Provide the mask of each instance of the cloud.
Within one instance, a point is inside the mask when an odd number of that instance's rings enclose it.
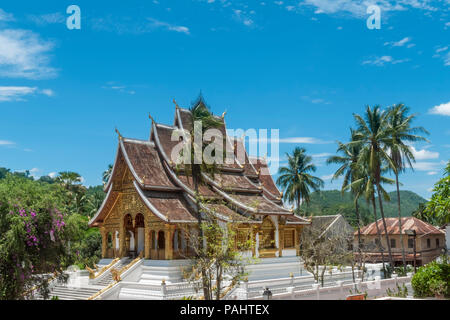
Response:
[[[409,146],[411,147],[411,150],[416,160],[421,160],[438,159],[439,157],[439,152],[435,152],[429,151],[425,149],[419,150],[415,149],[413,146]]]
[[[0,8],[0,21],[8,22],[10,21],[14,21],[15,19],[14,20],[13,14],[5,12],[4,10]]]
[[[151,23],[154,27],[159,28],[164,28],[170,31],[176,31],[174,32],[184,33],[188,35],[190,34],[189,28],[188,27],[175,25],[152,18],[147,18]]]
[[[10,146],[15,145],[15,142],[10,141],[6,140],[0,140],[0,146]]]
[[[321,153],[317,154],[312,154],[311,156],[314,158],[322,158],[329,157],[333,155],[332,153]]]
[[[0,86],[0,102],[15,101],[25,101],[24,97],[26,96],[33,95],[37,93],[39,94],[43,94],[47,96],[53,96],[54,92],[50,89],[38,90],[38,87],[18,86]]]
[[[443,163],[435,162],[416,162],[413,166],[414,170],[421,171],[435,171],[439,170],[439,169],[442,164]]]
[[[370,65],[379,66],[383,66],[386,64],[397,64],[406,62],[410,61],[410,59],[406,59],[396,60],[391,56],[380,56],[382,57],[377,57],[363,61],[362,64],[363,65],[369,64]]]
[[[132,95],[133,95],[137,92],[134,90],[128,89],[128,87],[124,85],[117,85],[113,83],[115,82],[110,82],[106,84],[108,85],[102,86],[103,89],[107,89],[117,91],[122,93],[126,93]]]
[[[442,115],[446,116],[450,116],[450,102],[446,103],[444,103],[440,105],[434,107],[429,110],[429,113],[432,114]]]
[[[49,53],[55,45],[51,42],[42,40],[39,35],[29,30],[10,29],[0,30],[0,76],[14,78],[39,79],[56,77],[58,71],[54,68],[49,66],[50,58]]]
[[[410,37],[406,37],[396,42],[385,42],[384,45],[386,46],[397,47],[401,47],[407,44],[407,43],[411,41],[411,39]],[[408,47],[409,48],[414,44],[409,44]]]
[[[323,180],[331,180],[333,178],[334,174],[329,174],[331,175],[326,175],[319,177]]]
[[[427,172],[427,175],[435,175],[439,172],[435,171],[431,171]]]
[[[233,15],[234,19],[249,27],[254,25],[254,21],[245,14],[242,10],[234,9],[233,12],[234,12]]]
[[[31,21],[37,25],[43,25],[54,24],[65,23],[66,19],[66,16],[59,12],[55,12],[57,13],[53,13],[38,15],[28,15],[27,18]]]
[[[51,172],[47,175],[53,179],[54,178],[59,175],[58,174],[57,172]]]

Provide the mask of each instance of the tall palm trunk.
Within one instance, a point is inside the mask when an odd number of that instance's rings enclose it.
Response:
[[[391,250],[390,242],[387,228],[385,219],[383,207],[382,202],[382,197],[379,183],[377,181],[377,190],[379,202],[381,216],[382,218],[383,225],[385,232],[385,236],[387,244],[389,261],[392,268],[394,265]]]
[[[360,269],[362,264],[361,245],[361,232],[360,228],[361,224],[360,221],[359,208],[358,201],[358,197],[355,197],[355,211],[357,219],[358,229],[357,227],[358,237],[358,246],[359,264]]]
[[[193,182],[195,193],[195,208],[197,216],[197,222],[199,233],[198,242],[200,257],[201,261],[200,266],[201,264],[202,283],[204,296],[205,300],[210,300],[212,299],[208,284],[207,278],[207,274],[202,259],[203,261],[204,250],[203,241],[204,235],[203,237],[202,219],[200,211],[199,185],[200,176],[201,172],[200,171],[199,165],[193,164],[192,169],[192,174]]]
[[[406,274],[407,270],[406,266],[405,249],[404,243],[403,241],[402,220],[401,213],[400,198],[399,187],[398,174],[396,171],[396,182],[397,194],[398,214],[399,226],[400,240],[402,252],[402,261],[404,269],[404,273]]]
[[[376,196],[372,195],[372,203],[375,221],[379,246],[378,247],[381,254],[382,263],[383,267],[383,270],[387,270],[385,268],[385,263],[383,250],[384,250],[381,243],[381,234],[378,225],[378,221],[376,211],[376,206],[375,197]]]

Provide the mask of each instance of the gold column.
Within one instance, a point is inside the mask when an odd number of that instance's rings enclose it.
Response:
[[[300,254],[300,240],[301,228],[303,227],[300,227],[296,226],[295,229],[295,234],[294,232],[295,240],[294,238],[295,243],[296,255],[299,256]]]
[[[175,228],[175,225],[165,224],[165,230],[164,228],[165,236],[165,259],[168,260],[172,260],[173,258],[173,236]]]
[[[144,250],[145,256],[144,254],[145,259],[150,259],[150,248],[151,244],[150,237],[150,228],[149,228],[146,223],[144,230],[144,235],[145,239],[144,246]]]
[[[125,250],[126,252],[125,245],[125,230],[124,221],[124,217],[121,217],[119,231],[119,257],[121,258],[125,256]]]
[[[100,231],[102,238],[102,258],[106,258],[107,248],[107,233],[104,227],[100,227]]]
[[[278,227],[278,238],[279,242],[278,245],[279,253],[279,257],[282,257],[282,252],[284,248],[284,226],[280,225]]]

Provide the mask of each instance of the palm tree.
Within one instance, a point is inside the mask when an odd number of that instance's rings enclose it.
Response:
[[[382,196],[383,190],[380,185],[381,181],[381,172],[383,166],[388,168],[393,169],[395,166],[386,149],[390,142],[390,138],[389,131],[387,127],[387,119],[388,113],[381,111],[379,106],[375,106],[372,110],[371,106],[367,106],[364,118],[357,114],[353,114],[358,126],[354,141],[350,142],[349,145],[360,144],[362,147],[358,161],[362,164],[367,166],[371,180],[376,186],[380,211],[386,238],[389,260],[392,268],[393,261],[390,242],[385,219],[382,201]]]
[[[201,197],[199,193],[199,185],[207,184],[202,175],[206,173],[214,176],[217,169],[217,163],[209,164],[203,160],[203,152],[207,144],[204,143],[203,138],[204,134],[207,130],[220,128],[223,124],[223,119],[214,116],[205,102],[201,94],[198,99],[194,102],[189,110],[192,126],[189,132],[190,136],[185,143],[190,144],[188,149],[191,154],[179,154],[183,158],[190,161],[184,161],[181,165],[186,175],[191,176],[195,194],[195,209],[197,217],[197,222],[199,234],[198,241],[199,251],[199,255],[203,255],[203,235],[202,216],[200,212]],[[204,296],[205,300],[212,300],[212,293],[209,289],[210,287],[207,282],[207,277],[206,270],[202,267],[201,273]],[[201,139],[195,139],[194,136],[201,134]],[[199,128],[198,124],[201,124],[201,131],[198,132]]]
[[[416,118],[414,114],[408,116],[409,108],[403,104],[397,104],[388,109],[388,120],[387,122],[388,130],[391,140],[388,144],[390,151],[390,157],[394,165],[393,171],[395,175],[396,180],[398,215],[400,238],[402,253],[402,260],[405,272],[406,274],[406,268],[405,247],[403,242],[400,199],[399,185],[399,181],[398,177],[401,172],[405,171],[407,165],[413,169],[412,162],[415,162],[415,158],[410,146],[404,143],[407,142],[428,141],[423,137],[416,134],[417,133],[429,133],[422,127],[411,127],[411,123]]]
[[[279,168],[278,172],[280,175],[277,180],[277,184],[284,189],[283,196],[284,200],[290,202],[290,203],[295,202],[298,210],[300,213],[300,205],[304,202],[309,203],[310,199],[310,188],[317,192],[325,184],[320,178],[313,176],[309,173],[316,171],[316,166],[312,162],[312,158],[306,155],[306,150],[297,146],[294,150],[292,155],[286,153],[288,160],[288,166]]]
[[[360,178],[361,168],[358,164],[358,157],[361,150],[361,145],[356,144],[348,146],[338,141],[338,146],[337,153],[341,153],[342,155],[331,156],[331,157],[327,159],[327,164],[341,164],[333,176],[332,181],[344,175],[344,179],[341,190],[343,194],[348,186]],[[353,185],[351,189],[354,199],[355,211],[357,220],[358,244],[358,252],[361,265],[361,220],[360,218],[358,201],[364,190],[359,186]],[[356,132],[352,129],[350,129],[351,137],[351,141],[355,140]]]
[[[112,164],[109,164],[107,170],[104,171],[102,175],[103,185],[107,185],[106,184],[109,180],[111,176],[112,172],[113,166]]]

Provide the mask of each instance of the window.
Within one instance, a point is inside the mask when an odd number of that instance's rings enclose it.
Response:
[[[411,248],[411,250],[414,246],[414,239],[408,239],[408,248]]]
[[[295,230],[285,230],[284,235],[284,247],[287,248],[291,248],[295,246],[294,239],[294,234]]]
[[[439,248],[440,244],[438,237],[436,240],[436,248]]]
[[[396,248],[396,239],[390,239],[390,244],[391,248]]]
[[[428,238],[427,241],[427,248],[430,248],[431,246],[431,239]]]

